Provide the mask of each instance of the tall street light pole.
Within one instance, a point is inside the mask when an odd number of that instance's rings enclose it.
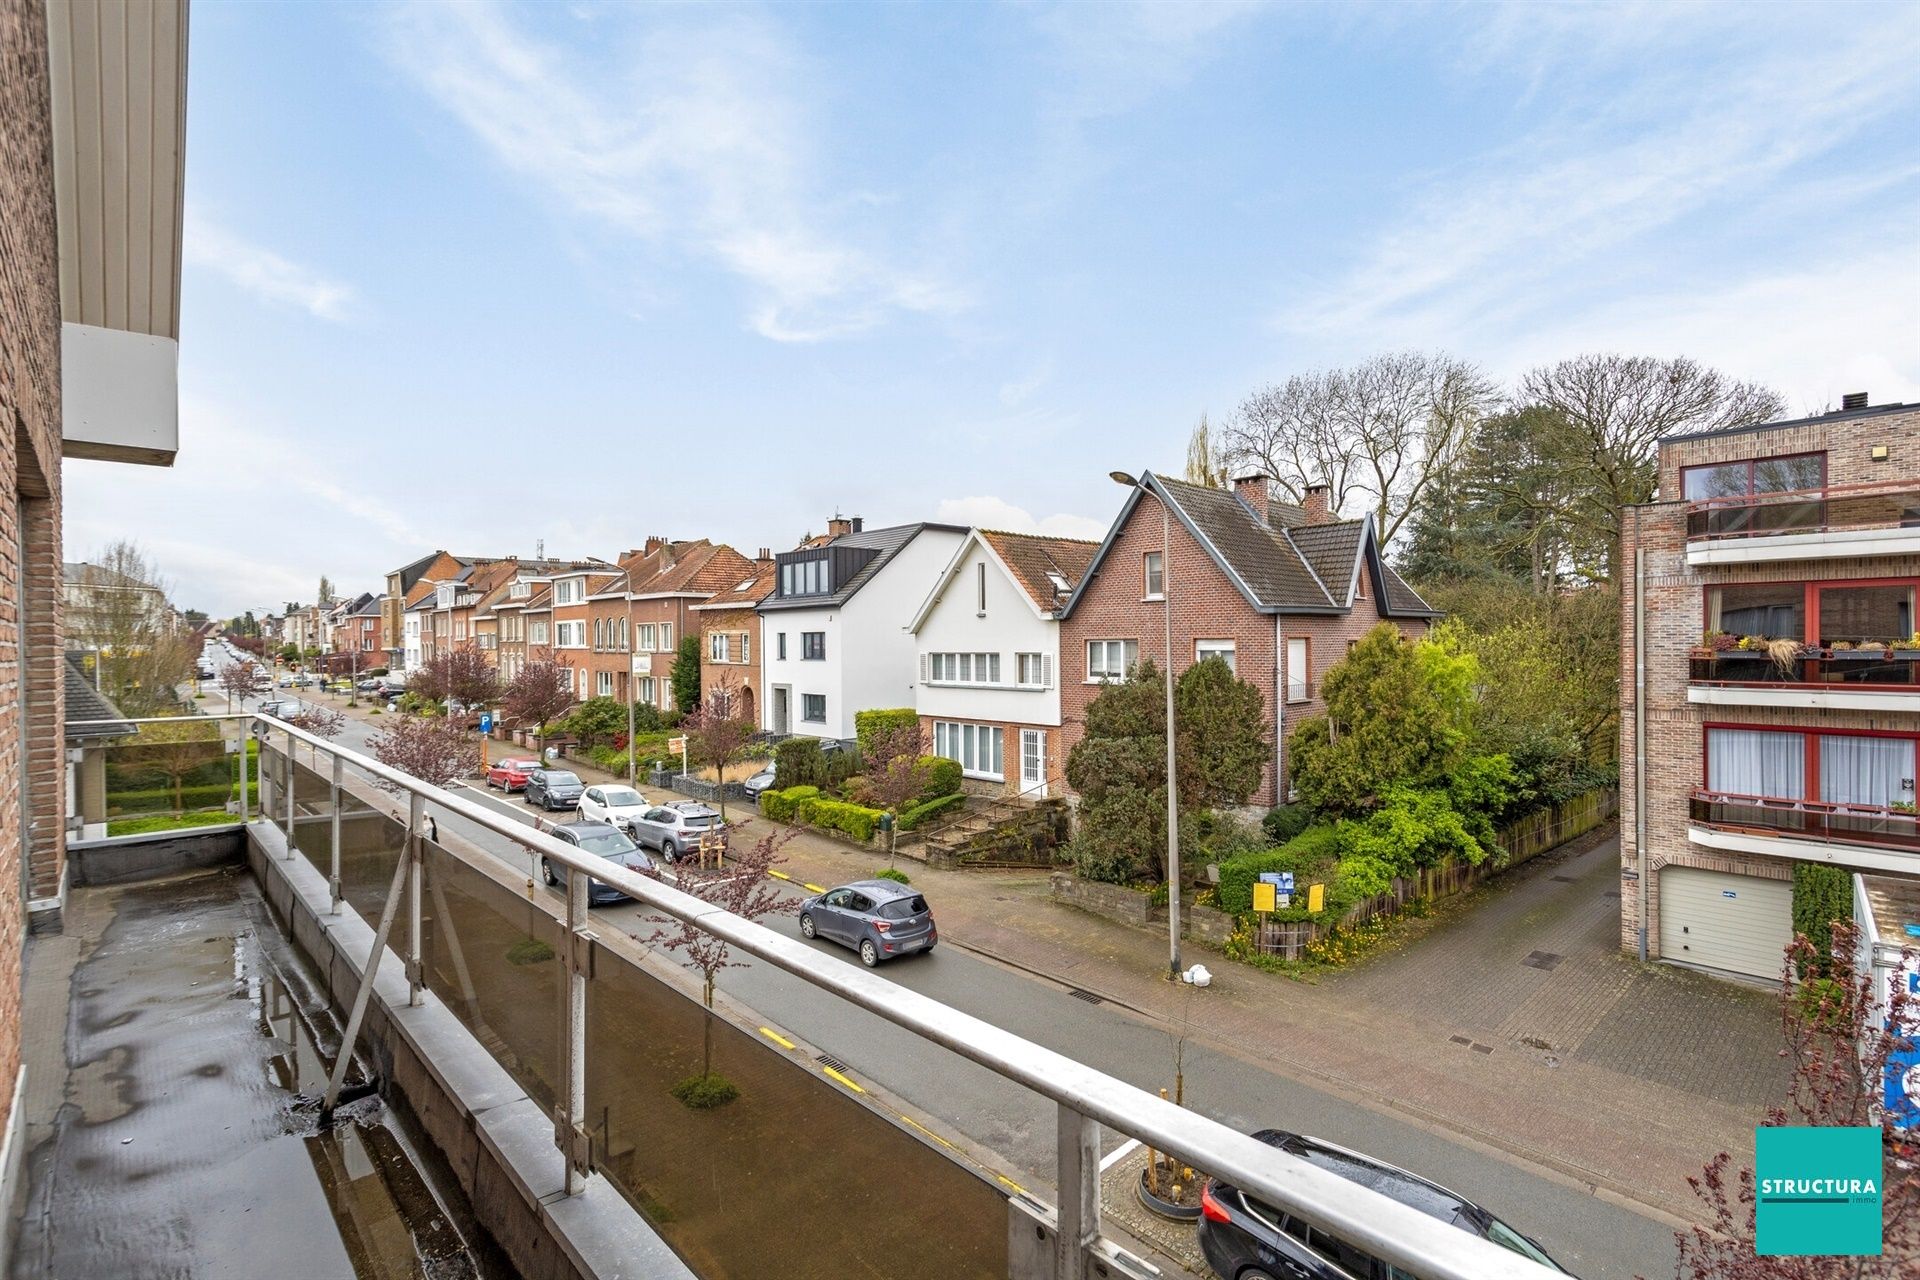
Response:
[[[1171,617],[1171,572],[1170,513],[1167,502],[1143,482],[1123,471],[1114,471],[1109,474],[1115,482],[1153,496],[1160,506],[1163,522],[1162,565],[1162,591],[1165,649],[1165,752],[1167,819],[1167,854],[1169,897],[1169,979],[1181,981],[1181,877],[1178,841],[1178,808],[1176,783],[1174,669]]]
[[[637,751],[635,743],[636,727],[634,675],[636,650],[635,645],[636,635],[632,616],[633,588],[630,565],[623,570],[628,629],[625,637],[628,667],[625,689],[626,695],[628,770],[630,788],[637,789]]]

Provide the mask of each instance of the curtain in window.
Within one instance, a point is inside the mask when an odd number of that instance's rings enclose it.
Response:
[[[1821,801],[1884,806],[1915,802],[1915,742],[1910,739],[1836,735],[1823,735],[1820,740]]]
[[[1792,799],[1804,799],[1805,738],[1797,733],[1727,729],[1708,730],[1708,788],[1714,791]]]

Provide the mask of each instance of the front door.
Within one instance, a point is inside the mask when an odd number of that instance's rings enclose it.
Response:
[[[782,734],[790,733],[789,720],[790,688],[785,686],[774,686],[772,693],[772,702],[771,729],[773,733]]]
[[[1021,794],[1043,799],[1047,793],[1045,749],[1045,733],[1040,730],[1024,729],[1020,731]]]

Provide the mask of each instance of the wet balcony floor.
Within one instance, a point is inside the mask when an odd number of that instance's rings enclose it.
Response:
[[[300,1096],[322,1093],[339,1030],[303,964],[278,932],[253,880],[241,870],[222,870],[112,888],[76,890],[68,901],[64,936],[40,940],[28,956],[28,1198],[15,1235],[13,1277],[373,1277],[494,1280],[512,1272],[474,1230],[455,1192],[409,1136],[409,1125],[374,1096],[344,1108],[334,1129],[323,1133]]]

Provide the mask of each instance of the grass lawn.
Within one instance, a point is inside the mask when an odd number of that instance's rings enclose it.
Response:
[[[222,809],[212,809],[180,814],[149,814],[133,817],[110,820],[107,825],[107,836],[117,836],[174,830],[191,829],[237,822],[238,818]]]

